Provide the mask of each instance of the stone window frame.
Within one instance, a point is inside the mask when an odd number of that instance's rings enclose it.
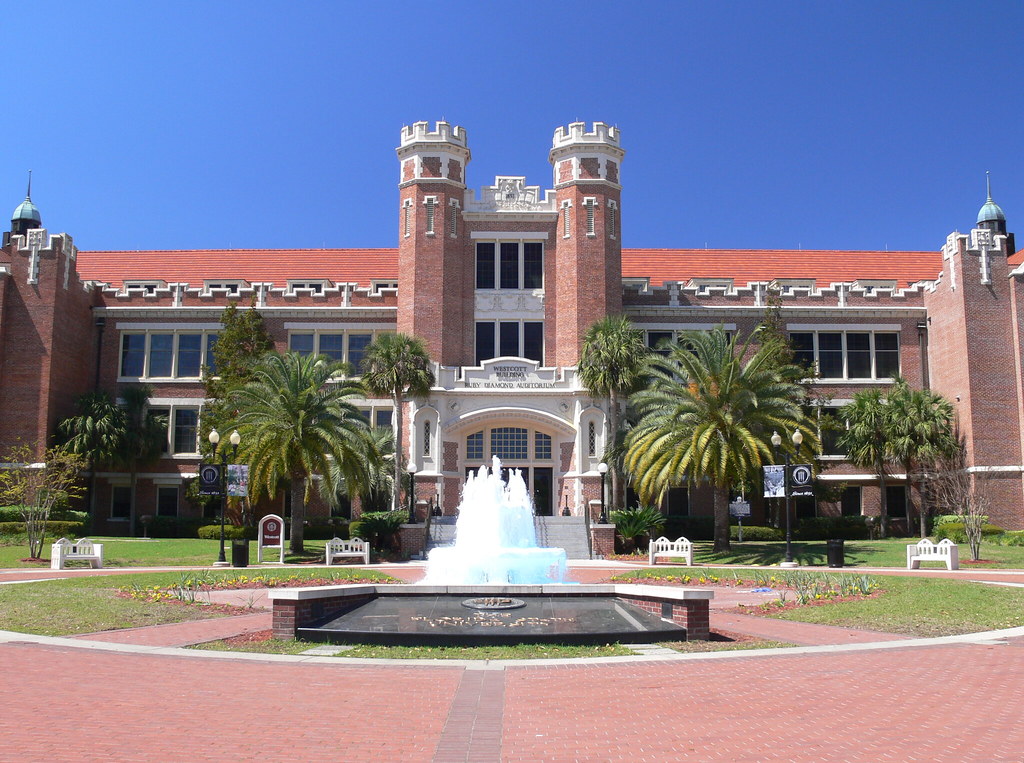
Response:
[[[805,364],[814,369],[816,373],[815,381],[823,383],[850,382],[875,382],[890,383],[894,375],[902,373],[903,354],[900,339],[902,333],[899,327],[876,327],[860,325],[838,325],[811,328],[787,326],[787,336],[792,344],[796,335],[812,335],[812,346],[810,350],[796,348],[796,360],[806,355]],[[849,372],[850,366],[850,355],[849,338],[851,334],[868,336],[869,345],[867,350],[870,367],[870,376],[851,376]],[[827,348],[825,352],[839,353],[841,357],[842,371],[840,375],[823,376],[821,372],[821,335],[836,335],[840,335],[840,345],[839,349]],[[895,334],[895,371],[887,375],[878,375],[878,352],[894,352],[888,349],[877,350],[877,339],[879,335],[891,336]],[[855,348],[852,352],[865,352]]]
[[[339,360],[350,363],[353,367],[351,376],[359,376],[358,362],[353,362],[351,358],[351,336],[370,337],[367,347],[382,333],[388,332],[365,329],[327,329],[315,327],[288,329],[287,340],[288,351],[314,355],[324,354],[332,360]],[[321,339],[325,336],[342,336],[342,342],[341,358],[338,358],[321,351]],[[311,350],[307,352],[294,350],[292,345],[294,336],[312,335],[313,341]],[[362,351],[365,353],[365,346]]]
[[[475,365],[479,366],[484,362],[500,357],[514,357],[536,362],[543,366],[546,349],[544,321],[525,319],[493,319],[493,320],[474,321],[474,355]],[[514,355],[505,355],[501,353],[501,324],[518,324],[518,353]],[[477,346],[477,336],[482,324],[488,324],[493,326],[493,356],[489,358],[485,357],[475,358]],[[540,324],[540,358],[530,358],[525,355],[525,324]]]
[[[164,445],[160,457],[165,458],[179,458],[194,459],[199,453],[199,437],[202,424],[202,405],[201,401],[189,399],[163,399],[155,398],[150,401],[147,410],[147,415],[158,412],[167,415],[167,422]],[[178,448],[178,413],[183,411],[195,412],[195,435],[191,450]]]
[[[596,197],[584,197],[583,201],[583,205],[586,211],[586,237],[591,238],[596,237],[596,209],[598,203]]]
[[[607,225],[608,237],[613,240],[616,240],[618,235],[617,227],[618,221],[618,204],[614,199],[609,199],[605,202],[608,209]]]
[[[151,380],[169,381],[182,380],[201,380],[203,367],[212,366],[212,344],[216,342],[221,329],[214,330],[183,327],[179,329],[164,328],[136,329],[126,329],[119,332],[118,381]],[[180,355],[180,337],[184,335],[197,335],[201,336],[199,374],[181,376],[178,371]],[[173,336],[171,352],[171,374],[166,376],[157,376],[150,373],[152,342],[152,336]],[[127,337],[144,336],[142,355],[142,372],[139,376],[125,374],[126,345]]]
[[[435,236],[435,226],[438,197],[433,195],[424,197],[423,202],[425,209],[425,235],[430,236]]]

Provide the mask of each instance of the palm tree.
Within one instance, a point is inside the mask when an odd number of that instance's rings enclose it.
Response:
[[[123,427],[122,411],[108,393],[100,391],[83,394],[76,402],[77,415],[62,420],[58,426],[58,435],[69,450],[85,457],[89,478],[88,492],[86,504],[95,519],[95,489],[97,465],[115,463],[121,450]]]
[[[741,345],[720,327],[710,332],[686,332],[664,357],[654,355],[648,363],[649,387],[632,396],[641,418],[628,437],[625,462],[642,501],[659,500],[670,485],[706,480],[714,486],[715,551],[729,550],[728,488],[732,484],[755,477],[765,463],[770,463],[774,453],[770,442],[771,432],[800,430],[812,452],[819,446],[816,428],[806,419],[800,405],[804,392],[796,380],[802,372],[781,361],[780,343],[768,341],[750,355],[749,341]]]
[[[954,453],[959,445],[954,430],[954,414],[952,405],[945,397],[926,389],[911,389],[907,381],[897,376],[888,395],[888,409],[890,416],[890,429],[888,441],[888,449],[892,459],[902,465],[907,475],[908,484],[907,499],[907,528],[909,532],[913,503],[913,490],[916,475],[920,474],[922,468]],[[923,505],[918,511],[920,536],[924,538],[927,532],[926,521],[927,513]]]
[[[329,495],[335,488],[335,481],[341,476],[351,487],[365,484],[368,425],[352,401],[364,393],[357,383],[335,379],[341,365],[328,362],[321,356],[268,353],[257,364],[251,381],[231,394],[232,403],[238,413],[234,423],[242,437],[242,452],[250,467],[250,482],[255,500],[263,494],[274,496],[281,482],[290,479],[293,499],[290,548],[293,553],[303,553],[305,506],[311,496],[313,475],[320,475],[321,490]]]
[[[394,479],[391,505],[393,511],[400,508],[399,495],[404,463],[400,455],[402,451],[404,401],[407,397],[422,398],[427,396],[435,381],[428,352],[420,339],[401,333],[379,335],[367,348],[362,363],[363,385],[370,394],[390,397],[394,407]]]
[[[887,537],[888,526],[886,485],[886,465],[890,458],[888,442],[891,431],[891,417],[883,392],[878,389],[869,389],[855,393],[851,402],[839,409],[839,418],[846,421],[847,429],[839,435],[838,443],[846,452],[848,460],[856,466],[872,469],[878,478],[880,491],[880,531],[882,539]]]
[[[328,504],[334,509],[338,507],[343,496],[351,500],[358,496],[361,500],[362,512],[385,511],[393,489],[393,476],[394,446],[392,430],[382,427],[376,427],[369,430],[367,443],[368,449],[364,456],[364,462],[366,466],[366,484],[361,486],[349,486],[337,462],[332,461],[331,467],[333,471],[335,491],[327,495]]]
[[[626,315],[603,317],[591,326],[584,336],[579,367],[580,381],[594,397],[605,396],[609,399],[609,411],[607,419],[607,441],[606,453],[618,454],[616,446],[620,427],[620,396],[629,396],[642,384],[644,364],[649,352],[644,342],[643,332],[632,325]],[[624,490],[621,482],[618,457],[611,457],[608,464],[611,477],[611,510],[621,509]]]

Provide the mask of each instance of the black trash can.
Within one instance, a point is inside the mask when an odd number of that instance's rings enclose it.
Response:
[[[844,566],[844,539],[831,539],[827,541],[827,556],[828,566],[832,568],[840,568]]]
[[[249,541],[245,539],[233,539],[232,544],[231,555],[232,567],[241,568],[247,567],[249,562]]]

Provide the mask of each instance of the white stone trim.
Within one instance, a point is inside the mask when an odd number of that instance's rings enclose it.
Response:
[[[224,328],[223,324],[219,322],[215,323],[172,323],[156,322],[132,323],[119,321],[115,324],[116,330],[137,331],[218,331]]]
[[[517,241],[542,240],[546,241],[549,237],[548,232],[534,231],[523,232],[507,231],[470,231],[470,238],[472,240]]]
[[[789,331],[795,331],[802,332],[806,331],[827,332],[847,331],[852,332],[901,332],[903,327],[899,324],[877,324],[855,323],[848,324],[824,323],[787,323],[785,328]]]

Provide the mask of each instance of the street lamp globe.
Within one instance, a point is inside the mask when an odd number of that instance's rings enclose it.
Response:
[[[208,439],[211,444],[215,446],[219,443],[220,436],[216,429],[211,429],[211,430],[208,436]]]
[[[602,461],[597,468],[599,473],[603,475],[608,472],[608,465]]]
[[[803,438],[802,432],[799,430],[795,430],[792,435],[792,440],[795,446],[799,448],[802,442]]]
[[[232,446],[237,447],[241,441],[241,437],[239,433],[236,428],[232,433],[229,438],[229,440]]]
[[[782,439],[781,435],[776,431],[774,431],[771,437],[771,441],[774,447],[777,448],[781,445]]]
[[[417,466],[414,461],[410,461],[407,465],[406,469],[409,474],[415,474],[417,471]]]

